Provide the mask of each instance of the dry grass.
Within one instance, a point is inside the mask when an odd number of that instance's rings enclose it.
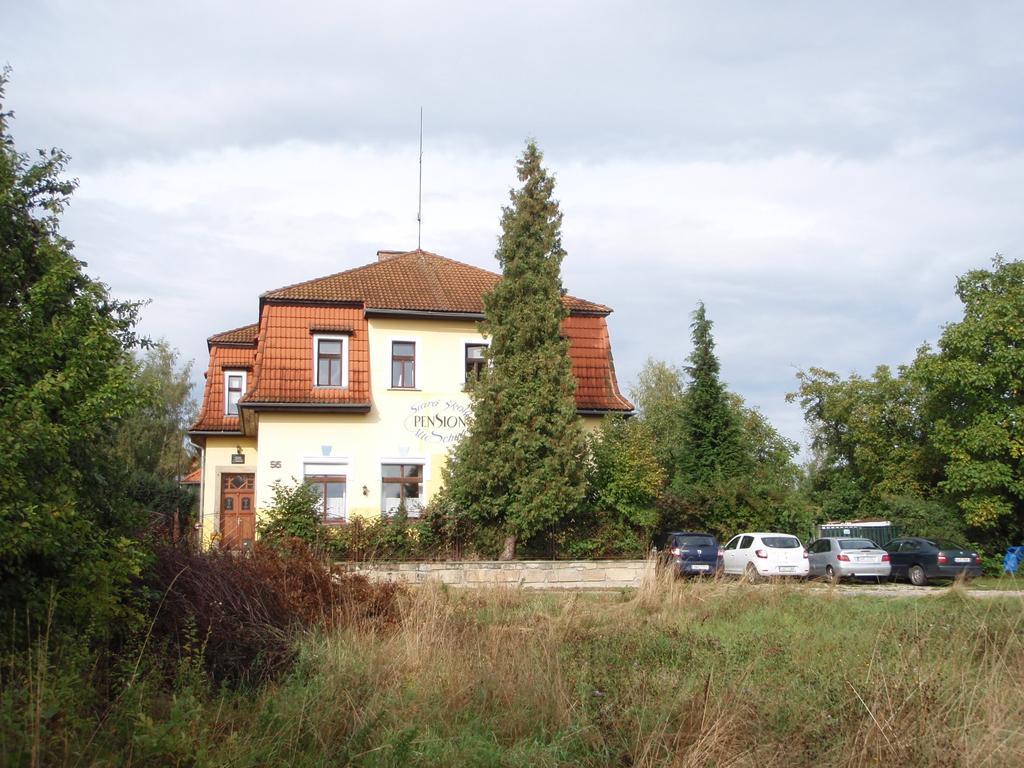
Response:
[[[186,651],[200,645],[206,668],[215,682],[257,682],[279,674],[290,666],[295,653],[296,632],[317,627],[329,629],[397,619],[395,600],[401,589],[393,584],[370,584],[361,576],[332,574],[304,543],[298,541],[279,543],[276,547],[258,546],[245,558],[222,552],[197,553],[185,547],[170,545],[156,547],[154,564],[149,573],[149,586],[160,599],[153,612],[152,636],[176,651]]]
[[[659,576],[625,598],[576,595],[540,596],[503,588],[457,593],[429,585],[404,597],[398,629],[368,636],[358,632],[320,638],[308,663],[320,680],[350,679],[354,665],[372,680],[370,697],[339,702],[361,729],[377,730],[372,749],[388,752],[399,721],[413,733],[406,752],[438,765],[432,739],[457,744],[470,733],[484,732],[507,755],[528,744],[545,757],[567,750],[596,765],[752,766],[801,765],[825,759],[837,766],[985,764],[995,759],[1024,758],[1024,651],[1021,640],[1021,604],[979,603],[957,597],[920,603],[807,595],[803,585],[782,583],[753,586],[733,581],[685,583]],[[381,716],[392,709],[401,701],[400,720]],[[378,753],[373,764],[391,764]]]
[[[255,691],[199,695],[183,710],[181,690],[172,703],[137,702],[150,717],[111,718],[110,732],[90,748],[100,756],[133,747],[126,764],[267,765],[696,766],[971,766],[1024,765],[1024,601],[1018,599],[972,600],[957,590],[935,599],[882,600],[786,583],[753,586],[736,581],[684,582],[657,576],[634,592],[601,595],[525,593],[514,589],[455,591],[431,584],[396,596],[393,622],[361,622],[311,632],[297,645],[298,659],[291,676]]]

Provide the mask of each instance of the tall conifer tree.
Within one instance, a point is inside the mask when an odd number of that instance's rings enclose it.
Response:
[[[693,347],[686,370],[691,379],[685,402],[684,436],[676,463],[677,471],[673,479],[673,491],[684,495],[693,488],[704,488],[742,474],[748,469],[741,427],[729,402],[729,395],[719,376],[719,362],[714,352],[714,342],[711,331],[712,325],[701,301],[694,312],[691,326]]]
[[[487,355],[490,365],[470,390],[474,415],[467,434],[454,451],[445,479],[452,502],[463,512],[479,522],[497,527],[506,538],[502,559],[514,558],[516,543],[550,528],[580,503],[585,491],[581,460],[585,447],[574,398],[575,384],[568,355],[568,343],[559,334],[565,315],[560,269],[564,254],[560,232],[562,216],[553,194],[554,180],[542,165],[542,153],[532,140],[516,165],[521,187],[510,192],[511,205],[503,208],[502,231],[496,255],[502,269],[502,278],[484,300],[485,319],[481,329],[491,340]]]

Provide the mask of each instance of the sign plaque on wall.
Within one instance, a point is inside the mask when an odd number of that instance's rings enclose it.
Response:
[[[411,406],[404,420],[404,428],[422,441],[431,444],[450,445],[456,443],[466,431],[471,411],[469,406],[454,400],[439,398],[420,402]]]
[[[245,463],[245,455],[241,453],[233,453],[231,456],[231,463],[241,465]]]

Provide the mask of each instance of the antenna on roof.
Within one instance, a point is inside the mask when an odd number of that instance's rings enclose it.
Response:
[[[418,204],[417,221],[418,225],[417,246],[417,250],[421,250],[422,220],[422,171],[423,149],[423,109],[421,105],[420,114],[419,151],[419,173]]]

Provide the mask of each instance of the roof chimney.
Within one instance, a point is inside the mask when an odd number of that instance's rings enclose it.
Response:
[[[378,261],[382,262],[405,254],[408,251],[379,250],[377,252]]]

